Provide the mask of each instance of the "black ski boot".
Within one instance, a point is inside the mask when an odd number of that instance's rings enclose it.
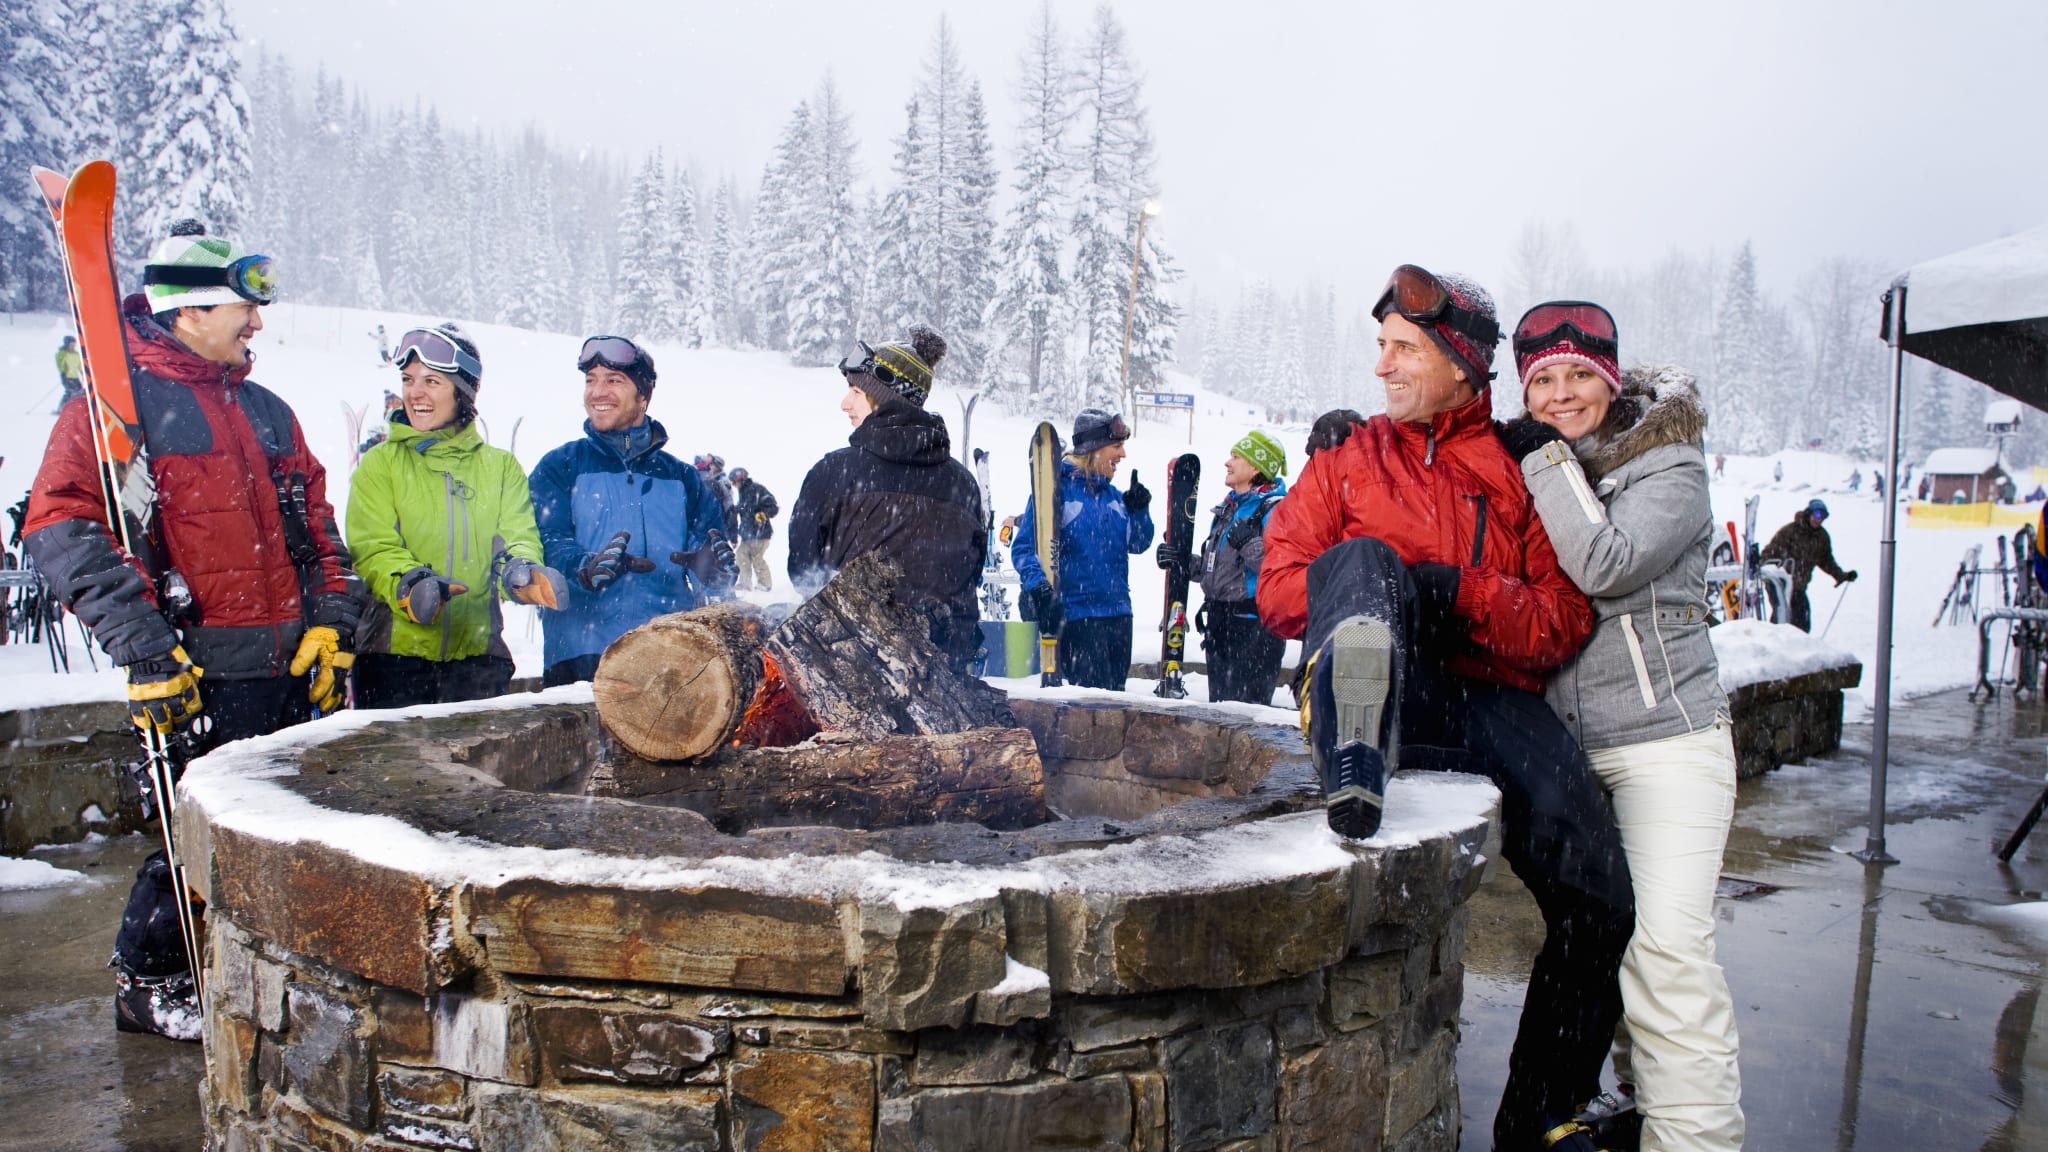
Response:
[[[1326,691],[1330,714],[1322,724],[1311,724],[1309,738],[1326,797],[1326,815],[1330,828],[1346,838],[1361,839],[1375,835],[1381,824],[1386,783],[1396,754],[1394,727],[1385,713],[1395,689],[1393,630],[1386,622],[1361,614],[1338,623],[1318,661],[1327,661],[1327,672],[1311,668],[1311,700],[1320,705]]]
[[[197,1042],[201,1039],[201,1010],[191,972],[181,972],[163,976],[145,976],[135,973],[115,959],[108,965],[116,971],[115,1022],[119,1032],[161,1035],[174,1040]]]
[[[1540,1146],[1547,1152],[1608,1152],[1605,1148],[1595,1141],[1592,1130],[1577,1120],[1568,1120],[1549,1128],[1541,1139]]]

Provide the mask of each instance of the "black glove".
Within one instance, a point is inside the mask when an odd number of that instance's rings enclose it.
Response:
[[[631,536],[630,532],[621,531],[611,537],[603,549],[585,556],[575,575],[579,583],[588,591],[601,593],[624,572],[645,573],[655,570],[655,562],[644,557],[633,556],[628,552]]]
[[[1409,566],[1411,577],[1424,608],[1449,612],[1455,604],[1459,590],[1461,571],[1458,566],[1427,562],[1422,562]]]
[[[1857,580],[1858,574],[1856,570],[1848,570],[1836,584],[1845,584],[1853,582]]]
[[[1155,559],[1158,567],[1163,570],[1170,570],[1184,567],[1186,558],[1180,550],[1169,543],[1161,542],[1155,550]]]
[[[1134,470],[1131,475],[1128,489],[1122,497],[1127,512],[1134,515],[1148,508],[1152,498],[1151,492],[1143,486]]]
[[[1312,459],[1316,452],[1341,445],[1351,434],[1354,426],[1366,423],[1366,418],[1354,410],[1340,409],[1325,413],[1315,421],[1307,442],[1306,455]]]
[[[467,585],[435,574],[430,566],[420,565],[400,575],[396,588],[396,596],[400,608],[413,623],[423,626],[431,625],[437,618],[446,601],[467,592]]]
[[[1530,416],[1524,415],[1506,423],[1494,422],[1494,430],[1504,448],[1519,464],[1529,455],[1542,449],[1545,444],[1566,439],[1557,429]]]
[[[1050,584],[1040,584],[1026,593],[1032,600],[1034,616],[1041,634],[1057,636],[1062,629],[1064,621],[1063,608],[1056,593]]]
[[[1244,518],[1233,523],[1226,533],[1225,540],[1230,547],[1241,550],[1252,540],[1262,535],[1263,525],[1255,518]]]
[[[707,535],[706,542],[696,550],[672,552],[671,561],[687,569],[700,587],[710,590],[719,590],[732,586],[737,579],[738,567],[733,550],[722,533],[714,530]]]

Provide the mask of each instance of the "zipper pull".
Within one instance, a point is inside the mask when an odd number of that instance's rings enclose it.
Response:
[[[1433,466],[1437,441],[1433,422],[1426,427],[1426,442],[1425,467]]]

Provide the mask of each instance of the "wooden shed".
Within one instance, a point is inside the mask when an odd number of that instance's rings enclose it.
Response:
[[[1924,492],[1922,498],[1934,503],[1989,503],[1997,501],[2007,486],[2013,483],[1999,462],[1997,449],[1989,447],[1972,448],[1950,447],[1931,452],[1922,469]]]

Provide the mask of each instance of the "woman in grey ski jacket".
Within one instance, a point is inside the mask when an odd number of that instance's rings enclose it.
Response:
[[[1728,707],[1708,629],[1703,591],[1713,523],[1703,439],[1707,418],[1690,375],[1672,366],[1638,366],[1619,372],[1614,324],[1603,308],[1579,302],[1553,302],[1532,308],[1516,329],[1515,350],[1528,414],[1500,429],[1503,442],[1517,459],[1560,564],[1592,602],[1596,627],[1585,648],[1547,683],[1546,699],[1579,741],[1612,799],[1633,879],[1638,920],[1621,972],[1627,1038],[1616,1043],[1617,1091],[1592,1102],[1582,1119],[1595,1123],[1634,1104],[1641,1116],[1643,1150],[1735,1150],[1744,1138],[1732,997],[1714,955],[1713,902],[1737,791]]]

